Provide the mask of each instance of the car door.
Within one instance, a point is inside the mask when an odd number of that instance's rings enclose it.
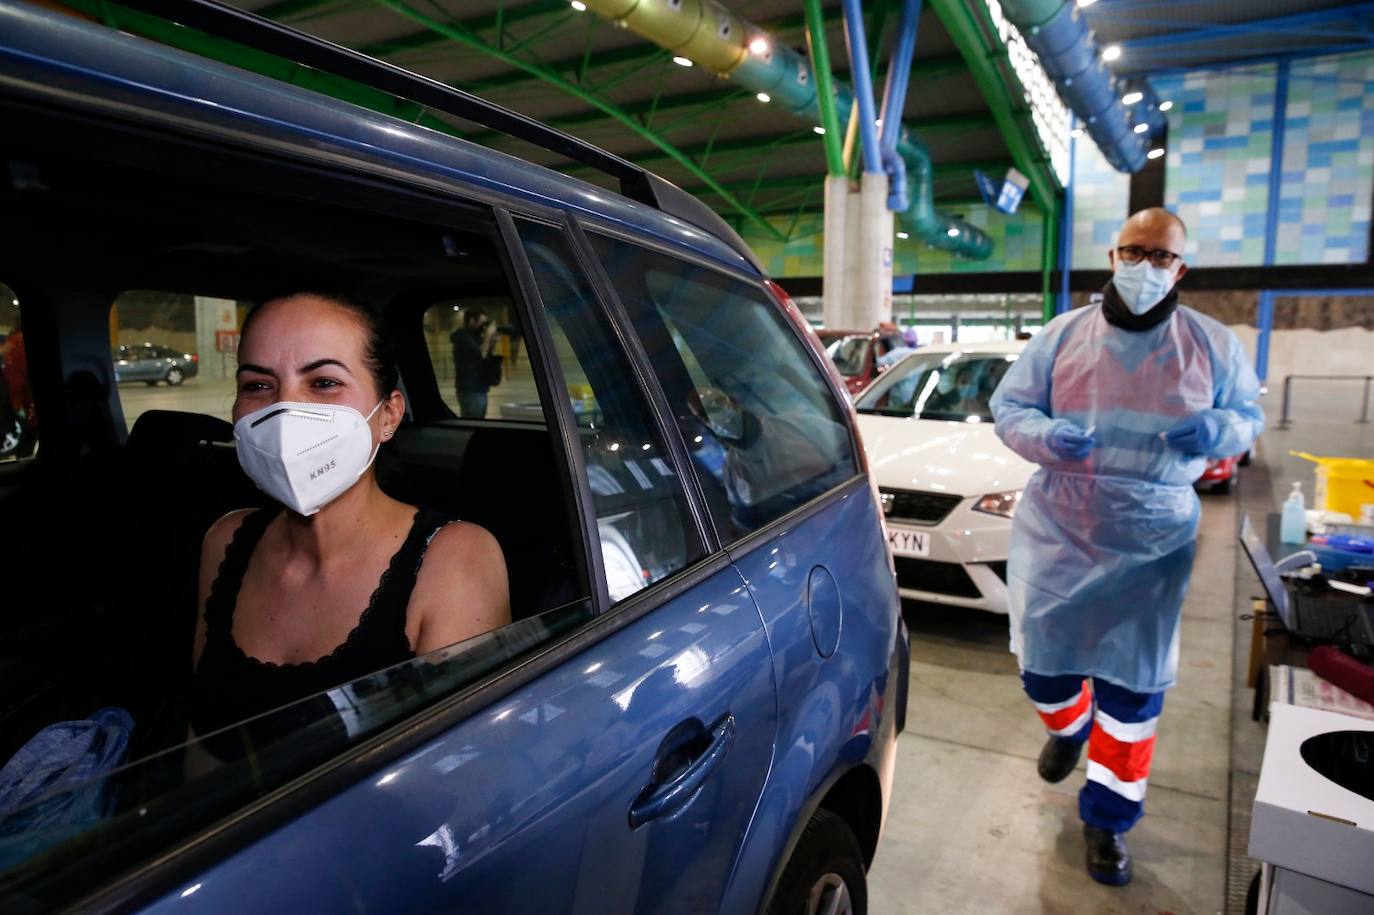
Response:
[[[506,228],[529,255],[515,254],[530,298],[542,303],[530,354],[559,400],[587,529],[593,538],[600,617],[573,643],[556,650],[560,663],[423,745],[190,881],[152,906],[153,911],[177,909],[187,888],[211,908],[242,911],[458,911],[494,913],[716,912],[768,773],[777,718],[772,660],[762,620],[742,578],[701,527],[679,472],[679,460],[658,422],[639,370],[628,358],[561,226],[523,220]],[[636,564],[640,581],[613,596],[607,566]],[[569,388],[596,402],[590,420],[573,421]]]

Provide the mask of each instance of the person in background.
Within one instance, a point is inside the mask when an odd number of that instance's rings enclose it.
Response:
[[[919,349],[919,343],[917,333],[914,327],[907,327],[902,334],[902,345],[894,348],[887,353],[878,357],[877,364],[880,370],[887,368]]]
[[[0,345],[0,367],[8,393],[10,412],[13,418],[13,428],[0,429],[0,436],[17,436],[17,440],[5,452],[3,456],[21,458],[32,455],[37,442],[38,430],[38,421],[29,381],[23,328],[16,314],[13,328]]]
[[[1011,647],[1018,657],[1026,692],[1050,733],[1037,765],[1041,777],[1052,783],[1068,777],[1088,743],[1087,780],[1079,795],[1089,875],[1101,884],[1122,885],[1131,880],[1132,863],[1124,835],[1143,815],[1148,775],[1165,691],[1176,682],[1180,619],[1194,555],[1201,506],[1193,486],[1209,458],[1242,454],[1263,428],[1259,383],[1236,336],[1218,322],[1179,304],[1177,285],[1186,273],[1184,224],[1170,211],[1152,207],[1128,218],[1108,259],[1114,273],[1098,303],[1061,315],[1030,340],[993,395],[991,405],[999,437],[1023,458],[1041,465],[1023,491],[1013,522],[1008,569]]]
[[[492,356],[496,340],[496,327],[482,307],[468,307],[463,313],[462,326],[450,335],[453,351],[456,393],[461,418],[485,418],[488,404],[488,395],[491,385],[488,372],[488,359]]]

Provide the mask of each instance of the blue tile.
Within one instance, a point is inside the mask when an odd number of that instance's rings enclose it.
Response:
[[[1241,253],[1242,249],[1242,240],[1222,240],[1221,247],[1222,253]]]
[[[1249,142],[1249,136],[1225,136],[1223,137],[1211,137],[1204,139],[1204,149],[1209,150],[1215,150],[1235,148],[1243,148],[1247,146]]]
[[[1184,113],[1202,113],[1206,111],[1206,105],[1205,100],[1199,100],[1195,101],[1184,101],[1183,108]]]
[[[1179,194],[1179,201],[1182,203],[1194,203],[1211,202],[1220,200],[1221,195],[1220,190],[1208,189],[1204,190],[1184,191]]]
[[[1354,206],[1354,195],[1332,195],[1328,201],[1328,207],[1333,208],[1348,208]]]
[[[1361,110],[1363,105],[1363,97],[1353,97],[1351,98],[1341,99],[1337,104],[1338,111],[1348,111]]]
[[[1301,117],[1290,117],[1286,119],[1285,124],[1286,129],[1290,131],[1307,130],[1310,123],[1310,117],[1306,116]]]
[[[1304,238],[1317,237],[1322,237],[1325,232],[1325,226],[1322,224],[1306,224],[1302,226],[1301,234]]]

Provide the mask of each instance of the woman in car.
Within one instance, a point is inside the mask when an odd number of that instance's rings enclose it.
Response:
[[[405,412],[396,366],[383,343],[379,319],[371,310],[331,296],[301,293],[266,301],[249,315],[242,328],[234,416],[238,458],[248,476],[278,503],[266,509],[233,511],[215,523],[204,537],[200,566],[200,612],[193,654],[191,729],[200,736],[510,622],[506,568],[500,547],[487,530],[391,499],[377,484],[372,464],[377,452],[392,437]]]

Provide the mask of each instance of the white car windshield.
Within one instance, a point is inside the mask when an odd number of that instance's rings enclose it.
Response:
[[[1017,355],[957,352],[923,353],[917,352],[902,360],[861,396],[856,405],[857,412],[924,419],[973,422],[992,421],[988,400]]]

